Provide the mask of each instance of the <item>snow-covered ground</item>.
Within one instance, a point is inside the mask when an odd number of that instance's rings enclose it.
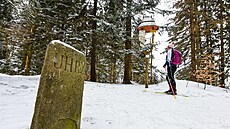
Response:
[[[197,83],[178,80],[177,81],[178,96],[174,100],[173,96],[160,94],[156,94],[155,92],[168,90],[166,82],[161,83],[157,85],[150,85],[148,89],[144,89],[144,85],[134,84],[130,85],[116,84],[108,84],[85,82],[81,129],[159,129],[230,129],[230,91],[225,89],[209,86],[204,91],[202,83],[198,87]],[[20,76],[11,76],[0,74],[0,129],[29,129],[31,123],[39,81],[39,76],[28,77]],[[183,97],[184,94],[190,97]]]

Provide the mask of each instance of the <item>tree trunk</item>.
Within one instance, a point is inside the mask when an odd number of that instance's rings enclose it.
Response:
[[[91,51],[90,55],[91,53],[91,66],[90,77],[90,81],[95,82],[96,82],[96,48],[97,40],[96,36],[97,22],[95,19],[93,22],[92,28],[93,30],[92,42]],[[95,17],[96,19],[97,6],[98,0],[94,0],[94,7],[93,14]]]
[[[25,69],[25,73],[23,73],[27,76],[29,76],[30,75],[31,67],[32,54],[33,50],[33,40],[29,43],[26,56]],[[32,26],[30,31],[32,36],[29,38],[34,38],[34,34],[33,30],[35,30],[34,26],[33,28]]]
[[[111,67],[110,65],[111,69],[109,78],[109,82],[112,83],[116,83],[116,60],[113,54],[112,58]]]
[[[211,39],[212,35],[211,28],[213,28],[212,21],[214,20],[212,16],[212,13],[213,9],[212,9],[214,5],[213,6],[213,2],[207,1],[206,2],[206,19],[207,25],[206,23],[207,29],[206,27],[207,34],[206,32],[207,41],[209,48],[213,48],[214,44],[212,37]]]
[[[210,47],[211,49],[212,45],[210,42],[211,37],[210,28],[210,18],[211,20],[209,13],[211,12],[209,12],[211,7],[209,5],[209,1],[204,1],[205,15],[206,16],[205,19],[205,29],[206,41],[206,45]]]
[[[116,69],[116,58],[113,64],[113,83],[116,83],[116,72],[117,74]]]
[[[200,24],[200,19],[198,13],[198,4],[200,3],[195,2],[194,5],[194,10],[195,14],[194,19],[195,20],[194,23],[195,21],[194,32],[195,40],[196,44],[195,48],[196,52],[196,63],[197,69],[195,70],[199,69],[200,65],[201,52],[201,48],[200,45],[201,47],[200,32],[201,34],[200,30],[200,26],[199,22]]]
[[[125,84],[129,84],[132,82],[130,82],[132,77],[131,74],[131,55],[132,57],[131,52],[131,4],[132,0],[128,0],[127,3],[127,10],[126,25],[126,39],[125,46],[126,52],[124,62],[125,60],[124,76],[123,83]]]
[[[221,51],[220,55],[221,59],[220,72],[221,72],[220,79],[220,85],[221,87],[225,87],[225,63],[224,59],[225,57],[224,48],[224,44],[223,37],[224,39],[223,32],[223,2],[224,1],[220,0],[220,36],[221,40],[220,38],[221,46]]]
[[[26,58],[25,69],[25,76],[29,76],[30,75],[31,67],[32,51],[33,47],[33,43],[30,43],[28,47]]]
[[[195,52],[196,52],[195,49],[195,41],[194,26],[195,28],[194,23],[194,13],[193,15],[194,11],[194,7],[193,3],[191,3],[191,7],[190,20],[190,28],[191,26],[190,30],[191,44],[191,66],[192,70],[191,75],[190,77],[191,81],[196,81],[196,76],[195,78],[196,74],[195,76],[196,71],[196,67]]]

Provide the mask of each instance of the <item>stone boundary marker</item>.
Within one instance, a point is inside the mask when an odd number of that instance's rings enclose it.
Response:
[[[70,46],[57,40],[53,40],[48,46],[42,71],[36,100],[34,113],[32,121],[31,128],[29,129],[80,129],[81,117],[82,103],[84,83],[86,63],[86,59],[83,53],[82,53]]]

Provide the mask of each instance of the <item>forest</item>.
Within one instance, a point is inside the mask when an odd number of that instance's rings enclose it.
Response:
[[[145,75],[145,58],[142,51],[142,45],[138,38],[138,32],[137,28],[140,24],[144,16],[148,15],[161,14],[164,16],[173,15],[169,22],[163,26],[159,26],[157,33],[168,32],[170,38],[167,43],[175,42],[175,49],[182,51],[183,60],[180,70],[177,71],[176,78],[182,80],[187,80],[229,88],[230,74],[230,2],[226,0],[165,0],[172,3],[172,8],[165,10],[156,7],[162,0],[0,0],[0,73],[12,75],[23,75],[28,76],[41,74],[44,59],[47,46],[52,40],[59,40],[68,44],[79,50],[85,54],[87,61],[87,67],[85,73],[86,77],[85,80],[96,82],[117,83],[121,82],[125,84],[129,84],[133,81],[140,83],[144,83]],[[164,80],[164,76],[162,72],[155,67],[149,65],[149,79],[150,83],[158,83]],[[157,47],[156,43],[153,47]]]

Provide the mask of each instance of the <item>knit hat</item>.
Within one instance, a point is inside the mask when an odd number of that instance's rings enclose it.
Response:
[[[174,43],[172,43],[168,45],[168,48],[173,48],[174,47]]]

